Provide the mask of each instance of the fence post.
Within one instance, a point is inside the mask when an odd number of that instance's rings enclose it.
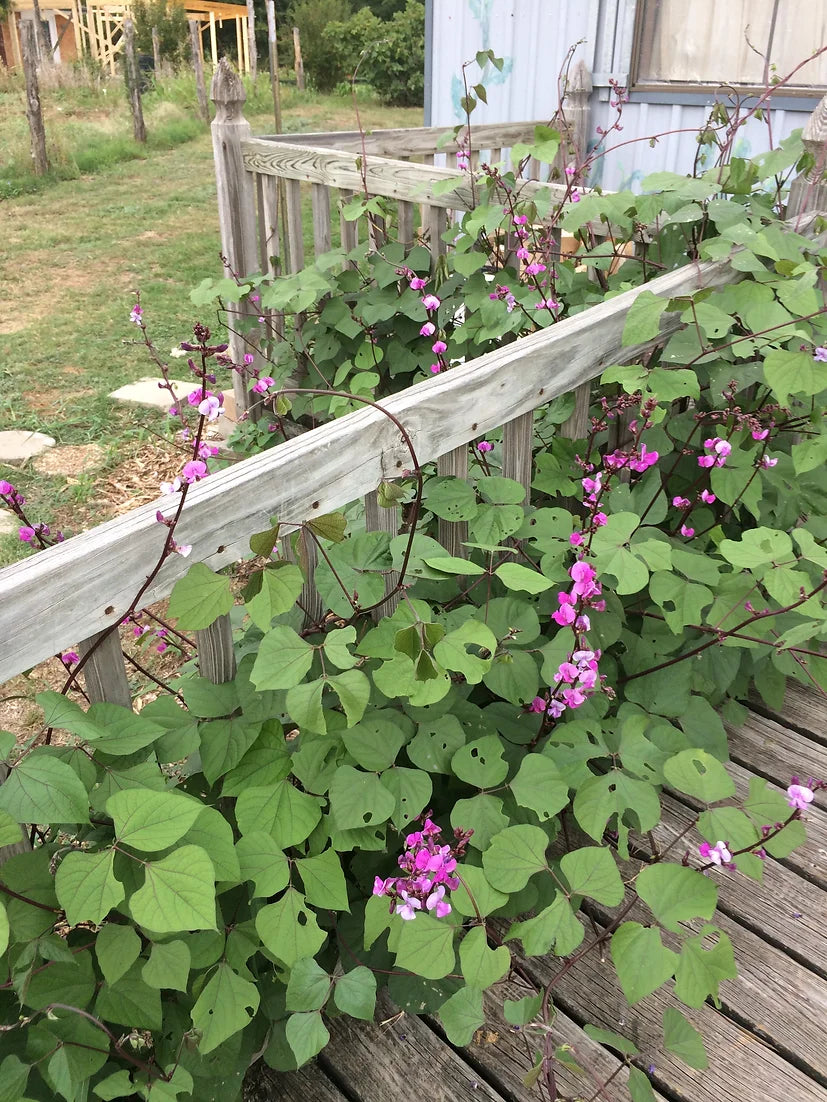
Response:
[[[200,25],[197,20],[191,19],[189,23],[191,42],[191,49],[193,68],[195,75],[197,104],[199,115],[204,122],[209,122],[210,117],[204,75]]]
[[[786,215],[789,220],[811,211],[827,211],[827,181],[825,181],[825,169],[827,169],[827,95],[825,95],[810,116],[802,132],[802,140],[806,151],[812,155],[813,163],[809,170],[798,175],[791,185]]]
[[[293,31],[294,50],[295,58],[294,64],[298,90],[305,90],[305,79],[300,39],[300,33],[299,28],[294,26]]]
[[[255,36],[255,19],[254,0],[246,0],[248,25],[247,29],[248,39],[249,72],[251,77],[255,80],[257,73],[257,48]]]
[[[124,52],[127,84],[133,121],[133,135],[135,140],[139,142],[146,142],[146,130],[143,116],[140,87],[140,75],[135,48],[134,24],[131,18],[125,18],[123,26]]]
[[[236,673],[236,663],[233,645],[231,620],[228,614],[224,614],[206,629],[195,631],[198,654],[198,664],[201,675],[215,684],[221,684],[233,680]]]
[[[153,58],[154,71],[156,76],[160,75],[161,60],[160,41],[158,28],[153,26],[151,30],[151,35]]]
[[[211,97],[215,105],[215,116],[211,125],[216,175],[219,221],[222,250],[228,275],[244,276],[259,270],[253,180],[244,167],[241,143],[251,136],[251,129],[243,113],[246,94],[241,80],[226,58],[221,58],[211,84]],[[251,405],[247,384],[239,372],[233,372],[233,388],[238,413],[248,410]],[[234,363],[242,363],[244,354],[251,351],[251,341],[235,331],[237,327],[231,326],[230,349]],[[245,301],[237,307],[237,318],[243,322],[245,316],[252,316],[251,304]],[[260,360],[252,366],[264,366]]]
[[[282,123],[278,61],[277,31],[276,24],[275,0],[267,0],[266,4],[268,29],[269,65],[274,108],[275,132],[279,135],[282,131]]]
[[[29,19],[21,23],[22,39],[22,53],[26,87],[26,113],[30,131],[32,156],[36,175],[43,175],[50,169],[46,149],[46,140],[42,114],[37,73],[37,49],[34,24]]]

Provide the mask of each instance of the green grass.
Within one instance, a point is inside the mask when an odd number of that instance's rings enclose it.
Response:
[[[79,531],[111,515],[111,493],[101,502],[101,486],[129,466],[131,457],[163,427],[163,418],[114,405],[106,396],[122,384],[157,373],[143,349],[133,344],[136,332],[127,320],[135,289],[140,291],[151,333],[162,355],[189,335],[194,320],[216,321],[191,305],[188,292],[206,276],[220,274],[220,252],[211,143],[207,129],[200,124],[192,140],[164,148],[158,143],[130,158],[129,120],[120,108],[100,117],[100,94],[63,89],[61,96],[45,98],[52,140],[69,148],[79,133],[98,130],[98,140],[79,153],[92,170],[3,202],[3,233],[0,239],[0,428],[25,428],[46,432],[62,444],[98,443],[105,449],[102,469],[76,480],[0,466],[0,477],[12,480],[27,497],[33,518]],[[285,89],[285,129],[291,132],[355,128],[355,118],[348,100]],[[375,100],[359,98],[365,127],[420,125],[420,111],[382,108]],[[174,77],[174,86],[148,105],[147,117],[174,127],[180,119],[187,82]],[[268,83],[261,78],[251,98],[253,133],[272,132]],[[0,92],[0,150],[12,148],[21,120],[9,106],[9,91]],[[25,550],[14,536],[0,537],[0,566],[19,558]],[[173,361],[173,374],[181,375],[182,361]]]

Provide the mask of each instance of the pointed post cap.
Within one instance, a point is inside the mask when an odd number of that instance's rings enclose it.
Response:
[[[222,57],[214,73],[211,84],[210,96],[216,107],[215,121],[223,123],[243,119],[243,106],[246,101],[246,93],[241,79],[226,57]]]

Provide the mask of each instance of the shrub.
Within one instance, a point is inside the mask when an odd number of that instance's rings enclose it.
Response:
[[[336,44],[324,35],[325,28],[332,23],[344,23],[350,18],[352,8],[349,0],[296,0],[288,10],[286,21],[282,24],[287,35],[291,26],[297,26],[300,32],[303,61],[307,77],[320,92],[330,92],[347,76]],[[284,55],[285,59],[292,57],[292,40]]]
[[[323,38],[327,47],[334,56],[343,80],[349,81],[357,70],[360,78],[364,78],[370,66],[370,54],[387,29],[386,25],[367,8],[361,8],[346,21],[332,23],[324,29]]]
[[[360,70],[373,86],[385,103],[398,106],[416,106],[424,103],[424,59],[425,9],[420,0],[409,0],[404,10],[395,14],[390,22],[385,25],[381,35],[370,49]]]
[[[142,52],[148,54],[153,54],[152,29],[157,27],[161,57],[173,63],[181,60],[186,56],[189,39],[189,30],[186,10],[183,5],[169,0],[136,0],[133,7],[137,48]]]

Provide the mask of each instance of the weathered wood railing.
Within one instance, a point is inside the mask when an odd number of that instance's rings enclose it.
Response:
[[[382,404],[410,434],[420,465],[436,461],[441,472],[466,476],[469,443],[503,427],[503,473],[530,489],[534,411],[556,397],[588,386],[609,363],[632,362],[683,326],[676,311],[662,314],[659,334],[642,346],[623,347],[621,337],[628,309],[643,290],[671,299],[737,282],[743,276],[725,259],[684,266],[514,343],[397,393]],[[249,537],[278,516],[286,533],[308,521],[364,497],[366,524],[372,530],[397,531],[396,511],[379,508],[375,488],[411,467],[411,456],[394,421],[376,408],[366,408],[319,427],[191,486],[175,536],[194,547],[191,559],[170,555],[142,596],[144,606],[166,597],[192,562],[206,562],[216,570],[247,555]],[[168,497],[117,518],[0,571],[0,683],[76,643],[82,654],[94,649],[84,669],[89,699],[129,704],[129,688],[116,627],[130,607],[136,592],[160,555],[168,532],[155,515],[172,516],[178,503]],[[258,149],[239,110],[228,107],[215,140],[224,247],[240,250],[239,272],[257,271],[259,242],[254,216],[252,178],[242,160]],[[218,683],[234,676],[229,617],[198,634],[200,672]],[[806,232],[816,219],[802,213],[824,200],[819,180],[802,177],[792,185],[798,232]],[[281,142],[282,166],[295,156],[292,180],[310,179],[305,150]],[[342,186],[348,186],[357,168],[341,154],[319,150],[331,175],[339,157]],[[440,533],[455,554],[462,554],[463,526],[447,524]],[[819,142],[824,145],[827,96],[812,118]],[[462,188],[446,196],[431,196],[435,207],[461,206]],[[585,425],[582,411],[562,430],[571,438],[582,437]],[[405,201],[420,201],[421,177],[406,184]],[[379,184],[387,167],[369,162],[368,179]],[[263,168],[259,176],[259,195],[270,177]]]

